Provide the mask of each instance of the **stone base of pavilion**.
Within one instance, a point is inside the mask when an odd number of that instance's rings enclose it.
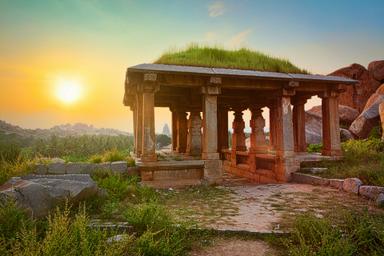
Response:
[[[308,162],[316,162],[326,160],[339,160],[341,156],[325,156],[318,153],[295,153],[289,157],[279,157],[273,152],[250,153],[249,151],[236,151],[236,158],[233,157],[233,152],[230,148],[222,151],[217,167],[219,168],[216,173],[224,177],[224,173],[228,173],[238,177],[246,178],[249,182],[256,184],[272,184],[289,182],[291,173],[299,170],[301,163]],[[168,152],[160,152],[164,158],[160,161],[146,162],[141,162],[138,157],[137,164],[141,178],[142,184],[159,189],[180,188],[205,184],[212,184],[209,180],[205,179],[206,174],[204,172],[211,163],[188,155]],[[219,184],[224,180],[219,178],[213,183]],[[292,171],[287,173],[287,169]],[[279,169],[284,167],[284,170]]]

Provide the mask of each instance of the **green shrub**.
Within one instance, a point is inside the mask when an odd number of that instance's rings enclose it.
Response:
[[[323,144],[309,144],[307,148],[307,152],[310,153],[317,153],[321,152],[323,146],[321,145]]]
[[[122,161],[125,159],[125,155],[121,152],[116,149],[112,149],[107,151],[103,154],[102,160],[103,162],[107,162]]]
[[[103,161],[103,157],[100,155],[94,155],[90,157],[89,162],[92,163],[101,163]]]
[[[133,157],[127,156],[125,160],[127,161],[127,163],[128,167],[132,167],[136,166],[135,159]]]

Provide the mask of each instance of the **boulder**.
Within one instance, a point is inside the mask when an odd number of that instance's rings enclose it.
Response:
[[[340,128],[340,138],[342,142],[344,142],[348,140],[354,139],[354,137],[352,133],[348,130],[343,128]]]
[[[90,197],[98,194],[99,190],[96,184],[88,174],[76,174],[71,175],[31,175],[16,179],[14,177],[0,188],[0,198],[7,198],[15,200],[18,205],[33,216],[38,218],[46,216],[50,210],[67,199],[73,204]]]
[[[366,105],[361,113],[351,125],[349,129],[354,135],[360,138],[367,138],[369,134],[373,127],[379,124],[379,118],[380,120],[379,111],[379,106],[384,100],[384,84],[382,84],[377,90],[368,100]]]
[[[381,123],[382,131],[384,131],[384,102],[380,103],[379,107],[379,111]],[[384,132],[382,132],[382,139],[384,142]]]
[[[119,173],[122,174],[127,172],[127,167],[128,169],[127,162],[125,161],[114,161],[116,162],[112,162],[110,166],[111,171],[115,173]]]
[[[340,124],[347,126],[348,126],[358,117],[359,113],[359,111],[351,107],[343,105],[339,105],[338,109],[340,121]],[[321,119],[322,115],[322,106],[320,105],[316,106],[315,106],[308,110],[307,113],[313,114],[319,116]]]
[[[372,200],[376,200],[379,195],[379,194],[384,193],[384,187],[376,186],[363,185],[359,187],[359,194],[367,198]]]
[[[376,80],[382,82],[384,82],[384,60],[377,60],[379,61],[374,61],[368,64],[368,70],[371,76],[372,77]]]
[[[318,144],[322,142],[322,118],[316,114],[306,112],[305,117],[305,122],[306,122],[305,126],[306,138],[306,142],[309,144]]]
[[[345,77],[358,80],[358,84],[354,86],[346,85],[341,85],[341,89],[345,91],[339,95],[339,104],[348,106],[357,110],[360,112],[362,111],[368,99],[376,90],[380,86],[380,82],[372,77],[367,69],[363,66],[359,64],[352,64],[352,65],[337,70],[328,75]]]
[[[356,178],[346,178],[343,183],[343,190],[350,193],[358,194],[359,192],[359,188],[362,184],[362,181],[360,179]]]

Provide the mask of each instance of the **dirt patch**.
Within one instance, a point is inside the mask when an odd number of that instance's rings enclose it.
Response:
[[[258,256],[271,255],[275,255],[274,251],[270,247],[266,242],[259,240],[251,240],[229,239],[220,239],[215,241],[211,246],[200,249],[193,251],[188,255],[193,256],[202,256],[200,255],[209,256]]]

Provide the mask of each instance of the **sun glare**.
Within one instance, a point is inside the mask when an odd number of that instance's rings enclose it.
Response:
[[[66,104],[70,104],[75,102],[78,101],[81,96],[82,90],[82,86],[80,82],[76,80],[66,79],[61,79],[57,81],[56,88],[56,95],[58,99],[62,102]]]

